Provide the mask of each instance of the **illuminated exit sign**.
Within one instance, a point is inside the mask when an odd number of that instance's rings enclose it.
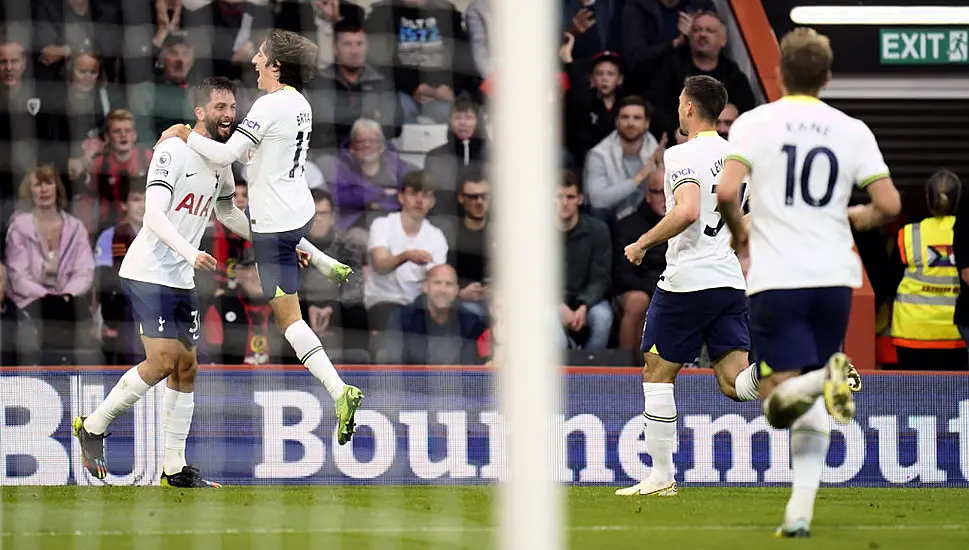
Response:
[[[880,30],[880,60],[882,64],[914,64],[933,65],[962,63],[969,63],[969,28],[920,28],[889,28]]]

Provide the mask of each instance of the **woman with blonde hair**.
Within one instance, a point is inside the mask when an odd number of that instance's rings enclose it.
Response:
[[[6,238],[6,262],[10,284],[8,290],[10,297],[17,307],[35,319],[42,350],[64,350],[68,356],[75,347],[90,349],[89,337],[75,345],[75,329],[78,322],[91,319],[91,312],[87,295],[92,287],[94,272],[94,261],[88,234],[80,221],[66,211],[67,193],[55,168],[46,164],[27,174],[20,185],[20,209],[11,219]]]

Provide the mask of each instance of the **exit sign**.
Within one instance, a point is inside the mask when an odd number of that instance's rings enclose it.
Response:
[[[965,28],[908,28],[880,29],[880,60],[882,64],[914,64],[933,65],[963,63],[969,63],[969,29]]]

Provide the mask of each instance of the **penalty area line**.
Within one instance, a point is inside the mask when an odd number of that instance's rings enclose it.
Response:
[[[495,532],[497,528],[488,526],[439,526],[411,527],[401,526],[396,527],[346,528],[266,528],[178,529],[172,530],[152,529],[146,530],[140,529],[128,530],[60,531],[46,530],[17,532],[6,531],[0,532],[0,537],[6,538],[31,537],[107,537],[130,536],[206,536],[241,535],[267,536],[271,535],[354,534],[370,534],[391,535],[396,534],[475,533]],[[651,525],[646,524],[638,526],[608,525],[571,526],[565,529],[570,532],[639,531],[684,532],[693,531],[772,531],[777,526],[757,525]],[[969,530],[969,526],[958,524],[925,525],[911,524],[891,524],[887,525],[823,525],[818,529],[837,531],[901,531],[944,530],[948,531]]]

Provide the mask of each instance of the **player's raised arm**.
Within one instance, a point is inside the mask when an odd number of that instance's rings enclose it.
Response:
[[[700,185],[694,170],[690,167],[674,158],[668,150],[664,162],[666,173],[666,177],[673,193],[675,204],[657,224],[634,243],[626,247],[625,252],[626,257],[633,263],[639,265],[647,249],[662,243],[684,231],[697,220],[700,214]]]

